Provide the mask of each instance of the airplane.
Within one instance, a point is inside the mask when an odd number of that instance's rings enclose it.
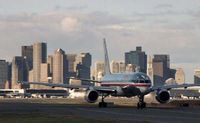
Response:
[[[194,86],[200,86],[200,84],[191,84],[173,85],[153,86],[151,81],[148,75],[144,73],[140,72],[126,73],[122,73],[112,74],[110,71],[110,67],[108,53],[105,38],[103,42],[104,46],[104,61],[105,63],[104,68],[105,74],[101,80],[100,81],[81,78],[70,78],[73,79],[77,79],[96,83],[100,83],[100,86],[82,85],[57,84],[52,83],[36,82],[19,82],[22,84],[31,84],[49,86],[54,88],[55,87],[59,87],[71,89],[78,89],[83,88],[81,89],[86,89],[85,98],[85,100],[89,103],[94,103],[99,99],[97,98],[101,97],[101,101],[99,102],[99,106],[100,108],[105,107],[107,107],[107,103],[103,100],[110,95],[116,97],[126,97],[128,98],[137,96],[139,99],[137,106],[138,109],[142,109],[146,107],[146,103],[144,101],[144,96],[152,92],[156,92],[156,100],[160,103],[168,103],[170,99],[170,95],[169,90],[173,88],[186,88]]]

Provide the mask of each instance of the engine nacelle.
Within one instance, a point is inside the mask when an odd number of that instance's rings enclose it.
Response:
[[[157,92],[156,95],[156,100],[160,103],[167,103],[170,99],[170,93],[166,90],[161,90]]]
[[[93,90],[88,90],[86,91],[85,100],[90,103],[95,103],[97,100],[99,96],[99,93],[97,91]]]

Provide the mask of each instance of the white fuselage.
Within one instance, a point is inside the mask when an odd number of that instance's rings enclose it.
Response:
[[[151,81],[149,77],[145,74],[140,72],[135,72],[135,73],[113,74],[105,75],[102,79],[101,86],[114,87],[118,88],[117,89],[117,94],[114,96],[123,96],[128,94],[129,95],[135,96],[141,94],[139,93],[146,91],[150,86],[151,88]]]

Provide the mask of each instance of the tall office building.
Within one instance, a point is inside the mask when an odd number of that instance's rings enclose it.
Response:
[[[90,79],[90,75],[91,69],[90,71],[92,59],[90,53],[82,53],[76,57],[75,65],[77,76],[77,77],[81,78]],[[87,81],[82,81],[82,85],[86,85],[91,84]]]
[[[33,66],[33,46],[32,45],[30,46],[22,46],[21,49],[21,55],[25,60],[26,58],[26,62],[29,70],[32,70]]]
[[[0,60],[0,89],[4,89],[5,88],[5,84],[8,79],[8,63],[4,60]]]
[[[145,52],[143,50],[142,52],[142,47],[136,47],[136,51],[132,51],[128,52],[125,53],[125,62],[126,66],[129,64],[135,65],[136,67],[140,69],[140,71],[146,73],[147,67],[147,56]]]
[[[120,61],[119,64],[119,71],[120,73],[124,73],[126,69],[126,66],[124,61]]]
[[[137,67],[133,64],[127,64],[126,67],[126,72],[130,73],[135,72],[136,68]]]
[[[12,75],[12,63],[10,62],[8,62],[8,77],[5,89],[11,89],[11,85]]]
[[[89,68],[91,65],[92,58],[91,60],[92,57],[90,53],[82,53],[78,55],[77,54],[76,61],[74,62],[79,63],[80,63]]]
[[[163,82],[165,82],[163,73],[164,69],[163,66],[163,62],[153,62],[153,85],[156,86],[160,86],[166,84]]]
[[[104,62],[100,61],[96,61],[98,62],[95,62],[95,73],[97,73],[102,72],[104,75]]]
[[[33,69],[29,71],[28,81],[30,82],[34,82],[33,77]],[[30,87],[33,88],[33,86]]]
[[[175,76],[175,80],[177,84],[184,84],[185,82],[185,74],[183,69],[181,68],[177,68],[176,71]]]
[[[76,72],[76,70],[74,68],[75,63],[77,55],[75,54],[66,54],[68,63],[68,67],[69,65],[68,70],[70,72]]]
[[[95,79],[100,80],[101,80],[101,79],[104,75],[105,74],[104,71],[104,62],[100,61],[96,61],[98,62],[95,62],[95,70],[94,71],[95,75]]]
[[[48,67],[49,73],[49,77],[52,77],[53,73],[53,56],[51,55],[49,55],[47,59]]]
[[[65,53],[62,49],[58,49],[54,52],[53,59],[53,83],[67,83],[67,78],[68,66],[66,57]]]
[[[41,77],[40,73],[41,69],[41,65],[42,63],[46,63],[47,53],[47,47],[46,43],[34,43],[33,46],[33,81],[39,82]],[[39,86],[37,85],[32,85],[31,88],[36,88]]]
[[[196,84],[200,84],[200,69],[196,69],[194,75],[194,83]]]
[[[48,82],[49,80],[48,81],[49,73],[49,67],[48,63],[42,63],[41,65],[40,74],[41,76],[40,81],[43,82]]]
[[[66,54],[67,59],[68,63],[68,73],[67,77],[76,77],[77,76],[76,69],[77,64],[75,63],[76,61],[77,54]],[[81,81],[79,80],[69,79],[69,84],[74,84],[77,85],[75,84],[81,85]]]
[[[67,59],[68,63],[68,77],[76,77],[76,65],[75,67],[76,64],[75,63],[77,55],[75,54],[66,54]]]
[[[169,78],[173,78],[175,81],[177,69],[170,68],[169,72],[170,70],[170,73]]]
[[[150,55],[148,59],[147,70],[147,74],[150,78],[152,82],[153,79],[153,60],[151,56]]]
[[[169,55],[154,55],[153,62],[153,82],[155,83],[152,83],[156,86],[159,86],[164,84],[165,81],[169,78],[170,78],[170,60]]]
[[[121,61],[112,61],[110,67],[111,65],[111,73],[124,73],[126,71],[126,67],[125,62]]]
[[[15,56],[12,61],[12,81],[11,79],[12,85],[11,83],[12,89],[20,89],[22,88],[20,84],[18,84],[18,81],[28,81],[28,69],[26,63],[26,61],[23,57],[19,56]]]
[[[119,73],[119,62],[115,61],[111,61],[111,73]]]

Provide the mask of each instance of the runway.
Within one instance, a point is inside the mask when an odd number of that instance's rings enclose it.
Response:
[[[114,106],[106,108],[99,108],[95,105],[79,104],[70,103],[40,103],[40,101],[38,98],[34,103],[28,102],[30,101],[17,100],[13,100],[1,101],[2,99],[0,101],[0,114],[18,114],[19,116],[28,113],[40,114],[48,116],[52,116],[57,117],[55,116],[64,117],[73,117],[89,119],[101,120],[110,122],[123,123],[178,123],[189,123],[187,122],[199,123],[200,121],[200,108],[198,107],[192,107],[194,108],[187,107],[183,108],[179,107],[163,108],[147,108],[142,110],[138,110],[137,108],[129,106]],[[59,102],[60,98],[58,101]],[[0,119],[1,121],[1,116]]]

